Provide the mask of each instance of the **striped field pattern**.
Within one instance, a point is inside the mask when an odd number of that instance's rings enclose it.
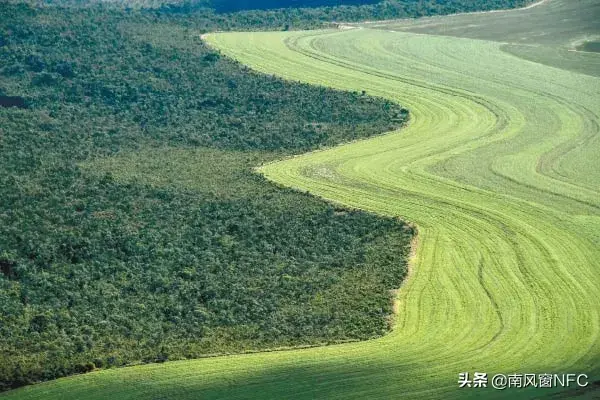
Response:
[[[500,42],[416,33],[378,26],[322,31],[263,33],[226,33],[209,35],[206,41],[255,70],[313,84],[358,91],[394,100],[411,110],[411,120],[407,128],[378,137],[304,155],[262,166],[259,170],[274,182],[307,191],[337,203],[403,218],[417,225],[419,234],[410,275],[399,292],[395,330],[378,340],[318,348],[241,355],[104,371],[28,387],[8,394],[6,399],[165,398],[282,398],[386,399],[391,398],[531,398],[556,394],[557,389],[457,389],[459,372],[516,373],[587,373],[590,383],[580,398],[600,397],[600,97],[600,77],[529,61],[503,50],[506,45]],[[591,68],[600,68],[600,57],[587,59]],[[544,13],[544,4],[527,11]]]

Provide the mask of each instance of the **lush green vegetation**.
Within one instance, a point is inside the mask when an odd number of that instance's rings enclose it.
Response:
[[[0,87],[4,107],[0,107],[0,270],[0,390],[100,367],[205,356],[211,354],[362,339],[381,335],[389,329],[393,290],[403,278],[411,230],[398,221],[355,211],[341,211],[312,197],[276,187],[250,171],[254,166],[277,158],[376,134],[400,126],[408,116],[405,110],[389,101],[296,83],[257,74],[207,48],[200,39],[200,29],[187,27],[168,17],[86,9],[36,9],[23,5],[4,5],[1,10]]]
[[[136,9],[147,9],[149,14],[159,16],[168,14],[180,16],[179,23],[191,24],[200,29],[209,30],[252,30],[279,29],[286,30],[330,27],[335,22],[341,22],[372,20],[383,20],[399,18],[413,18],[427,16],[522,7],[536,0],[386,0],[382,1],[360,0],[342,0],[338,1],[324,0],[261,0],[257,1],[221,0],[47,0],[7,0],[11,2],[27,2],[36,5],[55,5],[80,8],[85,7],[104,10],[117,8],[129,10]]]
[[[181,14],[191,14],[217,22],[220,30],[230,29],[244,30],[253,29],[295,29],[320,28],[332,25],[332,22],[339,22],[409,18],[465,12],[519,7],[529,4],[533,0],[455,0],[449,1],[427,0],[388,0],[371,4],[330,7],[304,7],[315,3],[308,1],[294,2],[304,8],[291,8],[271,9],[277,5],[286,6],[289,2],[280,0],[274,1],[266,1],[264,7],[270,10],[244,10],[246,3],[235,0],[224,0],[206,5],[205,3],[186,2],[171,4],[165,4],[160,11]],[[260,2],[253,1],[251,8],[255,8]],[[217,6],[216,10],[209,8]],[[359,3],[373,3],[363,1]],[[232,13],[228,11],[239,11]]]
[[[421,34],[436,28],[429,19],[418,28],[420,33],[390,32],[391,28],[310,32],[210,34],[209,41],[254,69],[316,84],[376,94],[410,107],[412,114],[411,124],[395,133],[265,165],[261,170],[271,179],[342,203],[416,221],[420,231],[414,269],[400,291],[396,329],[385,337],[371,341],[300,350],[224,357],[102,371],[29,387],[7,394],[7,398],[103,399],[108,392],[114,398],[329,398],[337,399],[360,398],[535,398],[557,395],[553,389],[486,390],[457,388],[458,372],[516,373],[585,372],[591,381],[586,389],[562,393],[562,397],[598,398],[600,374],[600,276],[600,192],[598,125],[600,78],[569,70],[567,61],[558,68],[524,60],[504,51],[502,31],[497,30],[496,42]],[[530,38],[558,37],[567,30],[560,23],[566,16],[552,12],[559,6],[570,14],[576,9],[594,6],[594,2],[553,1],[528,10],[547,22],[541,34]],[[473,32],[470,25],[500,19],[510,34],[523,25],[516,12],[473,16],[469,25],[458,22],[452,33]],[[136,173],[120,175],[124,181],[155,174],[143,172],[151,167],[135,167]],[[90,165],[99,170],[122,170],[101,163]],[[111,162],[135,165],[139,162],[120,158]],[[564,43],[575,39],[565,34]]]
[[[231,12],[243,10],[260,9],[300,8],[319,7],[352,6],[377,3],[382,0],[213,0],[207,3],[219,12]]]
[[[237,0],[213,0],[208,6],[215,8],[217,12],[227,12],[258,9],[278,9],[276,13],[292,16],[303,20],[308,15],[310,20],[317,19],[328,22],[334,20],[342,21],[366,19],[381,19],[424,16],[422,15],[435,15],[462,12],[519,7],[531,2],[527,0],[456,0],[448,1],[426,0],[386,0],[382,1],[372,0],[276,0],[241,1]],[[285,7],[289,10],[280,10]]]

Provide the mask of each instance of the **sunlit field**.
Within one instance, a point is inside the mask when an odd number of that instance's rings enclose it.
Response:
[[[260,166],[257,170],[274,182],[305,191],[337,203],[403,219],[417,225],[418,237],[409,275],[399,291],[394,331],[380,339],[318,348],[241,355],[108,370],[27,387],[3,395],[5,399],[254,398],[342,399],[437,398],[530,398],[554,395],[561,390],[534,388],[507,390],[458,387],[458,373],[581,373],[588,374],[589,386],[576,392],[586,399],[600,396],[600,123],[600,54],[574,51],[581,41],[598,33],[595,19],[583,20],[571,15],[598,15],[598,1],[548,1],[527,10],[379,24],[350,25],[343,29],[320,31],[210,34],[205,40],[226,54],[258,71],[294,80],[393,99],[410,110],[410,123],[403,129],[385,135]],[[479,39],[474,25],[496,27]],[[522,30],[530,17],[535,23],[526,32]]]

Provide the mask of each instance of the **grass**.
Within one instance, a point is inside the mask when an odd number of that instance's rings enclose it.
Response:
[[[600,373],[600,163],[596,162],[600,146],[598,126],[600,79],[591,75],[522,59],[503,50],[501,31],[497,33],[499,42],[393,31],[379,28],[336,31],[217,34],[207,38],[213,45],[256,70],[296,80],[348,90],[361,90],[396,101],[411,110],[411,123],[401,131],[269,164],[260,169],[269,179],[339,203],[405,219],[419,226],[419,239],[410,276],[399,292],[396,328],[390,335],[371,341],[299,350],[241,355],[103,371],[28,387],[3,395],[6,399],[195,398],[424,398],[530,398],[555,394],[553,389],[527,389],[496,391],[489,389],[458,389],[458,372],[516,373],[578,372],[590,375],[590,387],[580,393],[584,398],[598,396]],[[553,1],[526,11],[541,13],[576,2]]]

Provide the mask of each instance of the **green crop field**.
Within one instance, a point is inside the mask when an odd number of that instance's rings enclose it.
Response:
[[[226,33],[209,35],[207,40],[224,53],[260,71],[295,80],[376,95],[398,102],[411,111],[410,124],[397,132],[264,165],[259,170],[274,182],[306,191],[338,203],[404,219],[416,224],[419,232],[410,274],[398,294],[396,325],[392,333],[377,340],[316,348],[230,356],[101,371],[27,387],[0,396],[7,399],[130,399],[357,398],[368,399],[381,398],[530,398],[556,395],[557,390],[536,388],[509,390],[458,388],[459,372],[516,373],[586,373],[589,377],[588,388],[559,394],[595,398],[600,394],[600,124],[600,54],[569,51],[597,34],[596,17],[585,23],[571,15],[598,15],[598,1],[555,0],[526,10],[357,26],[337,30],[265,33]],[[479,40],[476,25],[494,27],[494,35]],[[530,15],[534,30],[524,30]]]

